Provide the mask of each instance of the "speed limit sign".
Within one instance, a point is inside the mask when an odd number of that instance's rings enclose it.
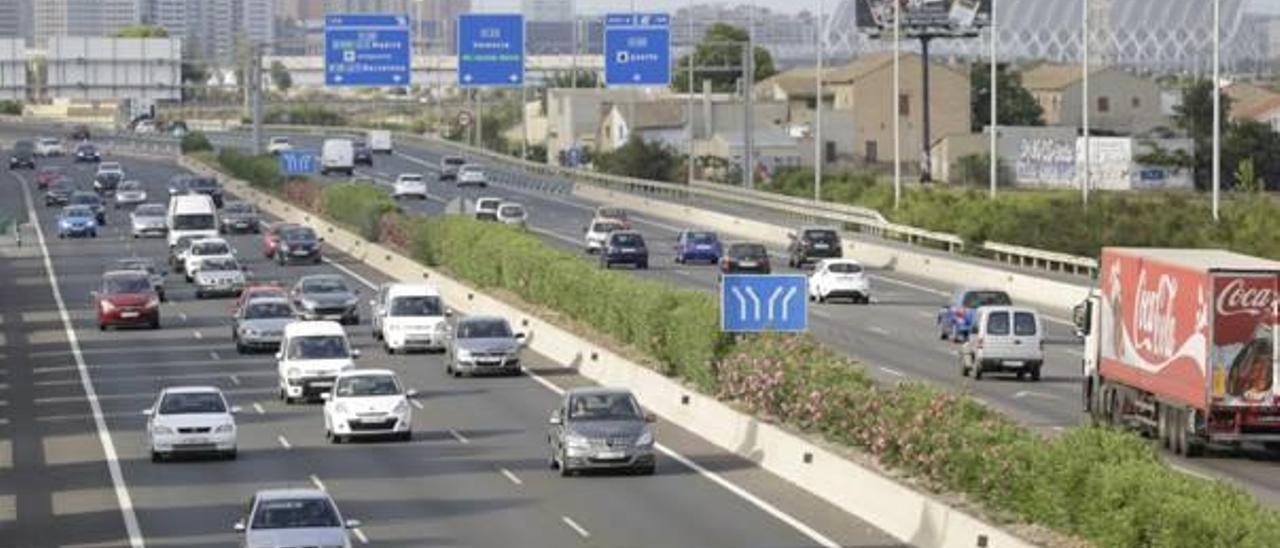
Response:
[[[457,124],[462,127],[469,127],[473,121],[473,117],[470,111],[460,111],[457,115]]]

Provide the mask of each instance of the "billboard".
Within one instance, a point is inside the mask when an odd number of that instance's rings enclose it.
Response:
[[[855,0],[855,23],[858,28],[869,31],[879,31],[894,28],[895,3],[901,5],[903,30],[931,30],[965,32],[987,27],[991,20],[991,0]]]

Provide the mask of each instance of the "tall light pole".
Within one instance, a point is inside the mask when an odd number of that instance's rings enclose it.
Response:
[[[744,153],[745,167],[744,180],[746,188],[753,189],[755,185],[754,178],[755,155],[754,150],[754,112],[753,100],[755,72],[754,52],[755,32],[755,16],[756,2],[752,0],[749,5],[748,41],[744,58],[745,77],[743,84],[745,117],[744,138],[745,148]]]
[[[825,37],[824,0],[818,0],[816,43],[816,67],[815,80],[816,94],[814,122],[814,156],[815,160],[814,177],[814,201],[821,201],[823,170],[825,161],[822,130],[824,62]]]
[[[695,134],[694,125],[694,108],[695,76],[694,65],[696,60],[697,44],[694,38],[694,0],[689,0],[686,12],[687,38],[690,49],[688,53],[688,77],[686,115],[687,123],[687,179],[691,185],[695,179],[695,169],[696,157],[694,147]]]
[[[989,165],[990,188],[989,192],[990,198],[994,199],[997,193],[999,160],[997,135],[999,126],[998,115],[998,89],[999,85],[997,65],[998,39],[998,0],[991,0],[990,51],[990,68],[989,85],[990,107],[989,122],[990,142]]]
[[[890,110],[893,116],[894,152],[894,210],[898,209],[901,201],[901,181],[902,177],[901,166],[901,113],[900,109],[901,95],[901,8],[901,2],[894,2],[895,9],[894,22],[893,72],[894,80],[892,104]]]
[[[1221,97],[1220,78],[1221,16],[1220,12],[1221,0],[1213,0],[1213,44],[1212,48],[1213,72],[1212,90],[1213,94],[1213,139],[1212,180],[1213,184],[1212,193],[1212,216],[1214,223],[1219,220],[1222,157],[1221,156]]]
[[[1090,0],[1082,0],[1082,51],[1083,55],[1082,70],[1082,116],[1083,170],[1081,182],[1082,200],[1082,206],[1087,209],[1089,196],[1089,187],[1091,183],[1091,159],[1090,118],[1090,96],[1089,87],[1090,65]]]

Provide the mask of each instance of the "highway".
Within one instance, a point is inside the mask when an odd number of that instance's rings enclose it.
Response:
[[[723,452],[672,425],[659,423],[657,438],[671,452],[660,455],[658,473],[651,477],[603,475],[561,479],[547,464],[546,418],[564,388],[590,383],[542,357],[527,352],[528,375],[516,378],[448,378],[438,355],[388,356],[371,338],[367,317],[347,331],[363,354],[358,367],[390,367],[417,391],[414,439],[410,443],[380,442],[328,445],[318,405],[286,406],[275,398],[275,364],[271,354],[237,355],[230,338],[229,299],[197,300],[180,276],[168,276],[169,303],[162,305],[163,330],[97,330],[89,298],[107,261],[137,254],[164,260],[164,240],[132,240],[126,235],[126,212],[109,210],[109,223],[97,239],[57,240],[54,208],[43,208],[26,171],[0,176],[0,215],[21,215],[31,195],[41,235],[17,249],[6,240],[0,250],[0,343],[0,546],[228,546],[238,540],[231,529],[245,500],[258,488],[314,486],[331,492],[345,515],[365,522],[355,533],[356,546],[698,546],[703,547],[894,546],[899,544],[875,528],[812,497],[746,461]],[[142,411],[163,387],[187,384],[216,385],[241,409],[238,460],[151,463],[144,448]],[[254,280],[291,281],[304,274],[336,271],[360,285],[366,299],[385,277],[336,253],[324,265],[279,267],[261,257],[255,235],[231,237]],[[161,161],[122,158],[131,177],[143,181],[153,201],[165,199],[165,182],[180,169]],[[538,227],[555,212],[530,199]],[[86,186],[92,173],[88,166],[72,168],[75,179]],[[663,268],[655,275],[678,276]]]

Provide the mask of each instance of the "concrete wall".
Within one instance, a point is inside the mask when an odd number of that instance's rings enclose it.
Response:
[[[27,95],[28,76],[24,40],[21,38],[0,39],[0,100],[24,100]]]

